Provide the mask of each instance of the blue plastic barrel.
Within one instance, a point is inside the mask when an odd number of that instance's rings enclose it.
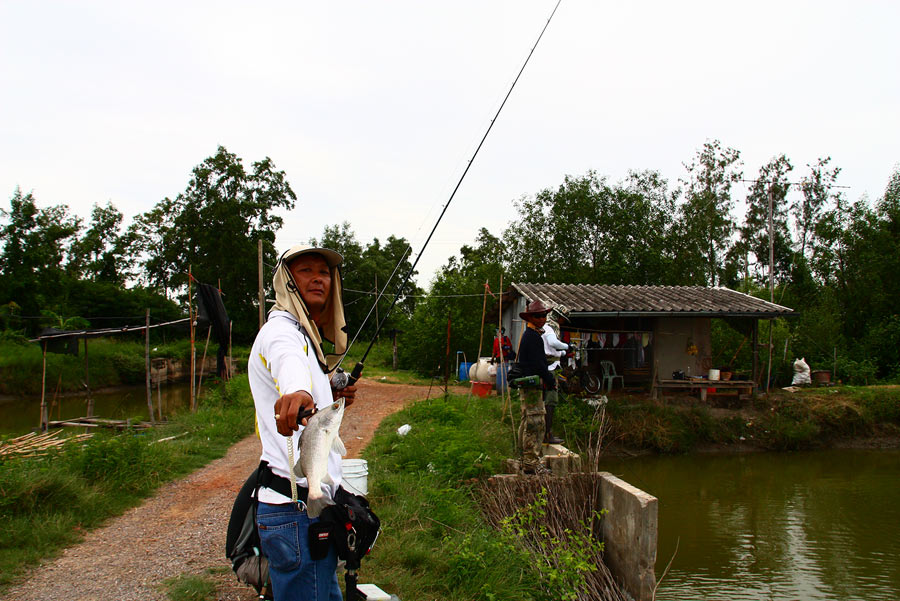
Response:
[[[499,364],[499,363],[495,366],[497,367],[496,376],[496,389],[499,394],[505,394],[507,385],[507,380],[506,376],[509,368],[509,363]]]
[[[458,380],[462,382],[463,381],[469,381],[469,373],[470,367],[474,364],[471,362],[461,362],[459,365],[459,369]]]

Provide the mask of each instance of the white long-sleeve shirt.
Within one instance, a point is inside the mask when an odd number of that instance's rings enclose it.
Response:
[[[282,311],[272,311],[263,327],[257,335],[252,347],[248,363],[249,382],[256,411],[257,430],[262,443],[261,460],[266,460],[274,473],[285,478],[290,478],[290,465],[287,446],[287,438],[277,432],[274,407],[277,399],[285,394],[304,391],[311,395],[317,408],[324,408],[333,402],[330,380],[320,367],[312,343],[300,329],[299,324],[290,313]],[[333,481],[331,485],[322,483],[322,491],[331,500],[342,479],[342,458],[337,452],[331,451],[328,458],[328,473]],[[259,501],[274,504],[288,503],[291,499],[271,489],[262,487],[259,494]],[[293,447],[295,464],[299,459],[298,441],[303,426],[289,438]],[[307,487],[306,478],[297,478],[297,485]]]
[[[559,340],[554,330],[549,325],[545,325],[542,336],[545,352],[548,357],[562,357],[568,352],[568,345]],[[552,371],[558,368],[560,364],[559,361],[556,361],[547,368]]]

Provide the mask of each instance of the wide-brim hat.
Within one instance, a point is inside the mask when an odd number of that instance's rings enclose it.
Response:
[[[526,310],[519,313],[519,316],[524,319],[531,317],[535,317],[546,316],[551,310],[543,304],[541,300],[536,300],[526,305]]]
[[[304,254],[318,254],[324,257],[329,267],[334,267],[338,266],[342,263],[343,259],[342,255],[335,251],[330,249],[301,244],[299,245],[294,245],[281,256],[280,261],[286,265],[289,265],[291,261]]]

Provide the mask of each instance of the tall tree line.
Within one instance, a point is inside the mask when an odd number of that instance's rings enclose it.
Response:
[[[505,282],[725,286],[767,299],[770,268],[775,284],[775,301],[794,308],[800,317],[784,322],[792,353],[831,368],[837,348],[839,373],[858,381],[900,378],[900,278],[893,277],[900,266],[900,169],[891,175],[884,194],[871,204],[865,197],[850,203],[839,184],[840,169],[824,156],[798,173],[788,157],[777,154],[755,174],[745,174],[739,151],[716,140],[705,143],[685,166],[685,175],[674,188],[656,171],[631,172],[623,181],[613,182],[595,172],[566,177],[560,185],[514,201],[516,216],[498,236],[481,229],[474,246],[465,246],[446,263],[431,282],[430,297],[419,303],[413,320],[415,353],[406,361],[427,373],[444,359],[447,315],[455,319],[452,346],[473,353],[477,350],[481,301],[476,297],[449,297],[466,293],[476,295],[483,289],[486,273],[495,287],[502,271]],[[770,196],[773,204],[773,259],[770,267],[768,209]]]

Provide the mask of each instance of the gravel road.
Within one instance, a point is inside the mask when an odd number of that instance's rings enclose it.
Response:
[[[151,601],[168,599],[160,584],[165,580],[180,575],[212,575],[217,587],[217,600],[250,601],[257,599],[252,589],[237,582],[224,555],[227,522],[236,493],[259,461],[260,445],[255,435],[232,446],[225,456],[186,477],[163,486],[142,504],[87,534],[82,542],[65,550],[56,558],[39,566],[21,583],[8,589],[2,599],[20,601]],[[361,379],[356,403],[345,412],[341,433],[350,457],[356,457],[370,440],[382,418],[400,409],[411,400],[425,398],[428,387],[384,384]]]

